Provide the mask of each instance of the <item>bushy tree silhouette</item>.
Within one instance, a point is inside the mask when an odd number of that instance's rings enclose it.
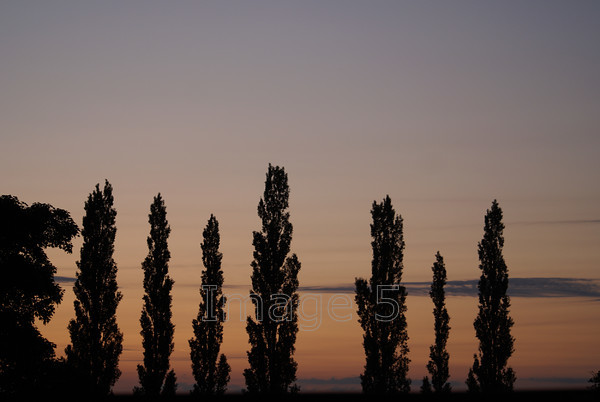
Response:
[[[100,190],[98,183],[85,204],[85,213],[82,232],[83,240],[74,291],[76,298],[74,305],[76,318],[71,320],[68,327],[72,343],[65,350],[69,364],[79,376],[73,385],[79,388],[79,392],[98,397],[109,394],[112,387],[121,374],[118,368],[119,357],[122,351],[122,335],[116,321],[116,310],[122,296],[118,290],[116,278],[117,267],[113,257],[116,230],[115,223],[116,212],[113,206],[112,186],[105,180],[104,191]]]
[[[43,337],[35,324],[35,319],[40,319],[44,325],[51,320],[56,306],[62,301],[63,291],[55,281],[56,268],[49,260],[44,250],[46,247],[58,248],[68,253],[72,253],[72,240],[78,233],[78,229],[67,211],[55,208],[49,204],[35,203],[30,206],[9,195],[2,195],[0,199],[0,310],[0,395],[18,394],[22,395],[40,392],[47,392],[52,386],[52,372],[55,368],[55,345]]]
[[[450,392],[451,386],[447,381],[449,377],[449,355],[446,348],[450,328],[449,323],[450,319],[445,304],[445,292],[444,288],[447,278],[445,266],[443,258],[439,252],[436,253],[436,260],[432,266],[433,278],[430,292],[429,293],[434,305],[433,313],[434,317],[435,343],[430,346],[430,359],[427,365],[427,369],[431,376],[431,382],[433,389],[436,393]]]
[[[481,391],[479,384],[476,378],[472,367],[471,369],[470,367],[467,378],[465,382],[467,386],[467,391],[470,393],[476,393]]]
[[[171,321],[171,307],[172,299],[171,292],[174,282],[168,274],[168,263],[170,259],[170,253],[168,247],[168,238],[171,230],[166,219],[166,207],[164,201],[159,193],[154,199],[150,209],[149,219],[150,227],[150,235],[147,239],[148,254],[142,264],[144,275],[143,285],[145,292],[143,299],[144,303],[140,320],[144,352],[144,364],[137,366],[140,387],[133,389],[135,393],[154,398],[160,395],[171,396],[175,394],[176,378],[174,371],[169,369],[170,365],[169,359],[174,347],[173,340],[174,326]]]
[[[288,258],[293,228],[289,220],[288,203],[289,195],[288,178],[283,168],[269,164],[265,185],[264,194],[258,205],[258,214],[262,222],[262,231],[253,233],[254,259],[252,263],[252,286],[251,295],[255,308],[255,319],[248,317],[246,328],[251,346],[251,350],[247,352],[250,368],[243,371],[248,392],[273,393],[295,392],[299,388],[295,385],[297,364],[293,358],[298,327],[296,310],[298,303],[298,273],[300,269],[300,262],[295,254]]]
[[[222,254],[219,250],[220,242],[219,225],[217,220],[212,214],[203,233],[203,242],[201,246],[203,254],[202,260],[205,268],[202,272],[202,278],[200,291],[201,299],[197,318],[192,321],[194,337],[189,340],[193,374],[196,382],[192,393],[202,395],[220,395],[225,392],[230,378],[230,367],[224,354],[219,355],[220,349],[223,339],[223,323],[226,318],[224,310],[226,299],[222,292],[223,280],[223,273],[221,267]]]
[[[509,315],[510,299],[507,294],[508,284],[508,269],[505,263],[502,252],[504,244],[503,232],[504,228],[502,211],[495,199],[486,214],[483,239],[478,245],[481,274],[478,286],[479,292],[479,310],[478,315],[474,322],[474,326],[479,343],[479,354],[474,356],[474,363],[469,372],[467,383],[470,391],[480,391],[488,393],[512,391],[516,377],[512,368],[507,367],[507,363],[514,350],[514,340],[510,331],[514,321]]]
[[[410,361],[407,355],[409,351],[406,316],[406,290],[401,284],[403,265],[403,251],[405,243],[403,237],[403,222],[401,216],[397,215],[392,205],[390,197],[386,196],[382,203],[373,202],[371,213],[373,221],[371,229],[373,257],[372,262],[372,275],[368,283],[365,279],[357,278],[355,282],[359,321],[364,332],[363,342],[366,358],[365,370],[361,377],[362,390],[366,393],[386,393],[409,392],[411,380],[407,378],[408,366]]]
[[[422,381],[421,392],[422,393],[427,394],[431,394],[433,391],[428,376],[425,376]]]
[[[591,390],[593,390],[599,392],[600,392],[600,370],[597,370],[588,381],[589,382],[593,385],[590,386]]]

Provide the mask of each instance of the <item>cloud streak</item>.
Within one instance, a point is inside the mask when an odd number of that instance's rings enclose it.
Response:
[[[304,387],[320,389],[324,387],[329,390],[336,389],[341,390],[354,388],[356,386],[360,386],[360,376],[354,377],[344,377],[338,378],[334,377],[328,378],[300,378],[297,380],[298,384]],[[563,377],[527,377],[525,378],[521,378],[520,381],[538,383],[572,385],[587,385],[587,378]],[[464,384],[458,381],[451,381],[451,384],[458,389],[465,386]]]
[[[510,222],[506,225],[569,225],[592,224],[596,224],[600,223],[600,219],[583,219],[579,220],[556,220],[534,221],[522,221]]]
[[[511,297],[582,297],[600,299],[600,280],[596,279],[574,278],[510,278],[508,293]],[[447,295],[454,296],[477,296],[478,292],[477,285],[479,280],[464,280],[462,281],[448,281],[446,288]],[[338,286],[308,286],[300,287],[301,291],[309,293],[354,293],[354,285],[340,285]],[[404,284],[409,295],[427,296],[431,286],[430,282],[405,282]]]
[[[333,377],[329,378],[300,378],[296,381],[302,385],[360,385],[360,376],[354,377],[347,377],[337,378]]]
[[[590,298],[600,301],[600,279],[574,278],[510,278],[508,293],[511,297],[581,297]],[[475,297],[478,293],[478,280],[462,280],[448,281],[446,285],[446,294],[450,296],[468,296]],[[299,291],[305,293],[329,293],[354,294],[355,289],[353,284],[342,284],[340,285],[312,286],[300,286]],[[403,282],[409,295],[420,296],[428,296],[431,284],[430,282]],[[231,284],[223,286],[226,291],[246,294],[250,289],[250,285]],[[69,285],[75,281],[74,277],[55,276],[56,282]],[[189,286],[199,287],[197,283]],[[183,284],[179,286],[188,286]]]
[[[588,379],[584,378],[562,377],[525,377],[518,380],[525,381],[529,381],[539,383],[552,383],[571,384],[575,384],[580,385],[588,383]]]

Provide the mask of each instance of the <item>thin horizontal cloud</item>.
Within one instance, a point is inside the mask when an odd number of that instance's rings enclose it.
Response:
[[[194,385],[193,383],[181,382],[177,382],[177,393],[180,394],[187,394],[194,389]]]
[[[579,220],[558,220],[526,221],[522,221],[510,222],[506,225],[569,225],[592,224],[596,224],[600,223],[600,219],[583,219]]]
[[[75,282],[76,278],[75,277],[59,276],[55,276],[54,278],[57,283],[71,283]]]
[[[188,395],[194,388],[195,383],[181,382],[177,382],[177,395]],[[238,394],[245,388],[239,385],[230,383],[228,384],[226,394]]]
[[[526,377],[524,378],[520,378],[519,381],[527,381],[539,383],[550,383],[571,384],[578,384],[576,385],[586,384],[589,380],[584,378],[560,377]]]
[[[251,285],[233,284],[224,284],[223,287],[224,289],[237,290],[243,290],[247,292],[251,287]],[[197,281],[198,282],[186,282],[176,281],[175,284],[176,287],[189,287],[200,288],[201,284],[201,281],[199,277]]]
[[[360,376],[354,377],[346,377],[338,378],[332,377],[328,379],[316,378],[301,378],[296,381],[301,385],[355,385],[360,384]]]
[[[511,297],[586,297],[600,300],[600,280],[596,279],[572,278],[510,278],[508,292]],[[478,293],[477,285],[479,280],[464,280],[462,281],[448,281],[446,287],[446,294],[452,296],[476,296]],[[308,293],[354,293],[355,289],[353,285],[341,285],[337,286],[308,286],[300,287],[300,291]],[[431,282],[405,282],[404,285],[409,295],[426,296],[429,294]]]
[[[177,395],[188,395],[194,388],[195,383],[181,382],[177,382],[177,392],[176,390]],[[246,387],[233,383],[229,383],[227,386],[226,396],[228,394],[241,394]],[[206,398],[209,399],[211,398]]]
[[[508,292],[511,297],[585,297],[600,301],[600,279],[574,278],[510,278]],[[447,281],[446,288],[446,294],[450,296],[478,296],[478,280]],[[305,293],[329,293],[352,294],[356,291],[353,284],[343,284],[341,285],[317,286],[300,286],[299,291]],[[431,282],[406,282],[402,284],[410,295],[428,296]],[[224,291],[245,291],[244,294],[250,289],[250,285],[232,285],[223,285]],[[59,283],[74,283],[75,277],[55,276],[55,280]],[[195,287],[200,285],[194,284]]]
[[[553,225],[575,225],[598,224],[600,223],[600,219],[582,219],[576,220],[573,219],[569,220],[549,220],[515,221],[504,222],[506,227],[517,226]],[[433,226],[421,227],[421,229],[432,230],[437,230],[441,229],[446,230],[480,227],[484,226],[480,223],[458,223],[456,224],[438,226]]]
[[[301,292],[310,293],[339,293],[343,294],[348,293],[354,293],[356,288],[352,285],[333,285],[331,286],[301,286],[297,289]]]
[[[184,282],[176,281],[174,285],[178,288],[185,287],[191,287],[198,288],[201,286],[200,279],[198,279],[198,282],[190,283],[192,282]],[[55,276],[54,278],[57,283],[66,284],[70,284],[74,283],[76,279],[75,277],[61,276]],[[125,281],[120,281],[118,286],[122,289],[130,288],[138,286],[138,282]],[[246,290],[250,289],[250,285],[226,285],[222,286],[226,289],[235,289]]]

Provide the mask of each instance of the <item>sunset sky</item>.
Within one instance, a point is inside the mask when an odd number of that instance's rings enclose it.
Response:
[[[124,335],[123,374],[114,391],[128,393],[137,382],[136,365],[142,361],[139,321],[149,208],[155,194],[163,194],[172,231],[169,244],[174,291],[175,350],[172,360],[183,392],[193,384],[187,343],[199,301],[202,231],[212,212],[220,222],[226,294],[246,296],[250,282],[253,231],[261,228],[255,209],[261,196],[268,164],[284,166],[289,176],[291,221],[294,226],[292,248],[302,263],[299,280],[312,313],[308,295],[321,295],[321,327],[299,332],[297,345],[298,377],[302,390],[361,390],[357,379],[365,362],[355,308],[339,308],[339,316],[351,315],[348,321],[336,321],[327,312],[327,302],[335,295],[351,304],[353,278],[370,276],[370,207],[388,194],[404,219],[405,253],[404,282],[429,282],[436,250],[444,256],[450,282],[478,279],[477,242],[482,238],[484,214],[496,198],[504,212],[506,257],[510,278],[565,278],[515,283],[512,309],[516,351],[509,362],[517,373],[516,389],[585,387],[592,370],[600,370],[600,143],[600,3],[596,1],[449,1],[137,1],[2,1],[0,5],[0,194],[13,194],[26,203],[43,202],[68,210],[81,226],[84,201],[95,185],[108,179],[114,187],[117,228],[115,256],[123,299],[117,313]],[[449,291],[451,382],[461,390],[477,346],[473,326],[478,301],[472,292]],[[408,327],[413,390],[419,389],[433,336],[432,304],[421,285],[411,284],[408,299]],[[82,240],[79,236],[72,256],[50,249],[49,254],[64,281],[65,297],[51,323],[40,330],[57,345],[58,356],[69,342],[66,324],[74,316],[72,284]],[[248,346],[243,323],[236,316],[226,324],[223,348],[232,364],[231,392],[241,390]],[[231,302],[231,313],[239,312],[239,303]]]

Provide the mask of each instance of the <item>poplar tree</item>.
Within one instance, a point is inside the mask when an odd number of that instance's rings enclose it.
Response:
[[[98,183],[85,204],[85,213],[82,232],[83,239],[74,288],[75,298],[74,305],[76,317],[70,321],[68,327],[72,344],[65,349],[69,364],[79,377],[74,385],[80,388],[82,392],[96,396],[104,396],[110,393],[112,387],[121,374],[118,365],[119,357],[122,351],[122,342],[123,336],[118,327],[116,320],[116,310],[122,296],[118,289],[116,278],[117,266],[113,258],[116,229],[115,223],[116,211],[113,207],[112,185],[105,180],[104,191],[100,190]]]
[[[434,305],[433,313],[434,317],[435,343],[430,346],[430,359],[427,365],[427,369],[431,376],[431,385],[436,393],[450,392],[451,386],[447,381],[449,377],[449,355],[446,348],[450,328],[449,323],[450,319],[445,304],[445,292],[444,287],[447,281],[446,269],[443,258],[439,252],[436,253],[436,260],[432,266],[433,278],[430,292],[429,293]],[[423,388],[427,393],[425,382]],[[428,385],[429,382],[426,376]]]
[[[516,377],[513,369],[507,366],[508,360],[514,350],[514,339],[511,334],[511,328],[514,322],[509,315],[510,299],[507,294],[508,284],[508,269],[504,260],[502,252],[504,244],[502,216],[502,211],[495,199],[486,214],[483,239],[478,245],[481,275],[478,285],[479,293],[479,310],[478,315],[474,322],[474,326],[479,343],[478,354],[474,355],[474,363],[470,371],[466,382],[470,391],[480,391],[488,393],[508,391],[512,391]]]
[[[205,268],[200,275],[202,279],[200,291],[201,299],[197,318],[192,321],[194,336],[189,342],[191,352],[192,370],[196,382],[193,393],[204,395],[220,395],[225,392],[230,378],[230,367],[224,354],[219,355],[220,349],[223,339],[223,324],[226,319],[224,308],[226,299],[222,292],[223,282],[223,273],[221,267],[222,254],[219,250],[220,242],[219,225],[217,220],[212,214],[203,233],[203,242],[201,246],[203,254],[202,259]]]
[[[300,262],[295,254],[289,256],[293,227],[289,220],[288,203],[289,196],[288,177],[283,168],[269,164],[266,176],[265,189],[258,206],[258,214],[262,222],[262,231],[253,233],[252,289],[250,293],[255,309],[255,318],[248,316],[246,329],[251,347],[247,354],[250,367],[243,371],[248,392],[255,393],[277,393],[296,392],[299,388],[295,385],[297,364],[293,357],[298,326],[296,310],[298,303],[298,273],[300,269]]]
[[[172,316],[171,307],[172,299],[171,292],[174,282],[168,274],[170,255],[168,247],[168,239],[171,230],[166,217],[166,207],[160,193],[154,199],[151,205],[149,217],[150,229],[150,235],[147,239],[148,254],[142,264],[144,275],[143,285],[145,292],[140,322],[142,328],[141,333],[143,339],[144,363],[137,366],[140,388],[134,388],[134,392],[151,398],[161,396],[174,395],[176,388],[176,377],[174,371],[169,369],[170,365],[169,360],[174,347],[173,340],[174,326],[171,321]]]
[[[372,275],[369,281],[358,277],[355,282],[359,322],[364,331],[363,342],[366,358],[366,362],[361,379],[362,388],[364,393],[388,393],[409,392],[411,380],[407,378],[408,366],[410,361],[407,355],[409,351],[406,316],[406,290],[401,284],[403,265],[403,251],[405,245],[403,235],[403,221],[401,216],[397,215],[392,205],[390,197],[386,196],[382,203],[373,202],[371,213],[373,221],[371,228],[373,258],[371,268]]]

